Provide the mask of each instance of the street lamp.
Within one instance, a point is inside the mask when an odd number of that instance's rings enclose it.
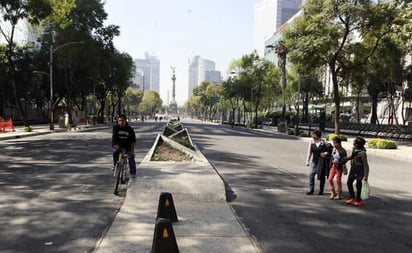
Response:
[[[61,45],[55,48],[54,49],[52,44],[50,47],[50,56],[49,65],[50,71],[49,69],[50,88],[50,111],[51,109],[50,118],[50,130],[54,130],[54,112],[53,93],[53,54],[58,50],[64,47],[75,44],[83,44],[86,42],[82,41],[77,41],[79,42],[68,42]]]

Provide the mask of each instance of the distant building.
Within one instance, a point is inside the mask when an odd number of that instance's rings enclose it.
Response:
[[[276,30],[290,18],[297,13],[302,2],[302,0],[263,0],[263,1],[255,5],[254,12],[254,20],[255,24],[254,33],[254,48],[258,51],[259,56],[263,56],[265,52],[265,48],[264,44],[267,39],[271,37]]]
[[[212,83],[220,83],[222,79],[221,76],[221,72],[219,71],[206,71],[205,80],[206,80]]]
[[[293,15],[290,19],[286,21],[271,34],[264,42],[264,52],[263,57],[272,62],[276,65],[278,60],[277,56],[273,47],[275,47],[277,44],[282,38],[282,32],[286,27],[287,29],[288,25],[292,23],[295,18],[300,16],[303,15],[303,11],[299,11]],[[270,47],[272,48],[267,48]]]
[[[145,59],[135,59],[134,62],[136,67],[136,71],[135,76],[133,80],[133,84],[137,86],[144,91],[145,90],[153,90],[160,94],[160,61],[155,56],[149,55],[147,52],[145,55]]]
[[[221,82],[221,73],[215,70],[215,62],[207,59],[202,58],[199,56],[194,56],[189,62],[189,76],[188,93],[189,97],[193,95],[193,89],[203,81],[207,80],[213,83]]]

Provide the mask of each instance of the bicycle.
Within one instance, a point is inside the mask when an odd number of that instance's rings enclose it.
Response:
[[[127,150],[121,149],[119,154],[119,158],[115,166],[114,171],[115,182],[114,193],[116,195],[118,194],[119,188],[120,183],[125,184],[127,180],[127,173],[129,164],[128,163],[128,155],[126,151]]]

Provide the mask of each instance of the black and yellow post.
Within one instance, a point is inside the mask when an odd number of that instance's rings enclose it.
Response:
[[[162,192],[160,195],[158,208],[157,217],[158,218],[163,218],[168,219],[172,222],[177,222],[178,220],[176,211],[172,196],[172,194],[167,192]]]
[[[179,251],[174,233],[174,232],[171,221],[167,219],[159,218],[156,221],[155,229],[151,253],[179,253]]]

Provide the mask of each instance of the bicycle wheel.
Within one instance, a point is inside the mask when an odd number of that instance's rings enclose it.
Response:
[[[126,184],[129,179],[128,176],[128,166],[126,163],[123,168],[122,175],[122,184]]]
[[[117,165],[116,163],[115,172],[115,181],[114,194],[117,195],[119,189],[119,185],[121,180],[122,168],[123,167],[119,162]]]

